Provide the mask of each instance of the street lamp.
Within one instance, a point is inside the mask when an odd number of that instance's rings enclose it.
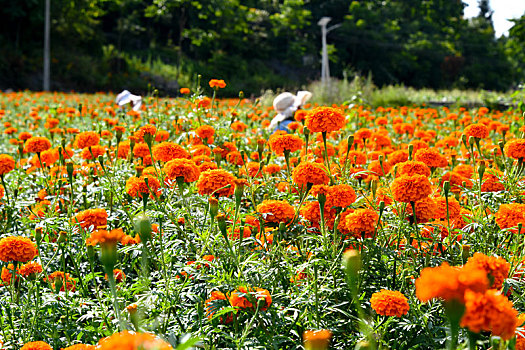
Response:
[[[321,26],[322,38],[322,57],[321,80],[324,85],[328,81],[330,77],[329,66],[329,62],[327,48],[326,37],[327,33],[341,26],[343,24],[337,24],[327,28],[327,24],[331,21],[332,17],[323,17],[318,21],[318,25]]]

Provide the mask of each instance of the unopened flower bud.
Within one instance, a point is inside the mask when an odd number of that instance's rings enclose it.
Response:
[[[43,231],[42,227],[37,227],[35,230],[35,238],[37,243],[39,244],[41,242],[42,238],[42,231]]]
[[[311,330],[306,330],[303,335],[304,346],[305,350],[326,350],[329,348],[329,344],[332,336],[332,332],[328,330],[317,330],[319,331]]]
[[[359,272],[361,268],[361,257],[359,251],[352,249],[346,251],[343,255],[343,264],[346,273],[348,277],[352,280],[356,280]]]
[[[462,258],[464,262],[466,262],[470,256],[470,250],[471,246],[469,245],[462,245]]]
[[[210,214],[212,218],[215,218],[218,214],[218,199],[214,197],[209,197],[208,201],[210,210]]]
[[[135,230],[139,235],[140,238],[143,243],[145,243],[151,238],[152,228],[152,224],[150,219],[147,215],[143,214],[142,214],[138,216],[137,216],[134,221],[134,226]]]
[[[485,172],[485,167],[486,169],[485,162],[486,161],[481,161],[478,168],[478,173],[480,181],[482,180],[480,179],[482,179]]]
[[[218,215],[217,216],[217,220],[218,226],[225,239],[227,239],[226,219],[226,218],[224,214],[220,214]]]
[[[450,185],[450,181],[444,181],[443,185],[443,189],[444,191],[445,197],[448,197],[448,195],[450,191],[451,187]]]

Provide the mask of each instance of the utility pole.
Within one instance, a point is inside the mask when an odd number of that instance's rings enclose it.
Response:
[[[329,81],[330,77],[329,66],[329,60],[328,56],[327,47],[326,37],[329,32],[341,26],[343,24],[337,24],[327,28],[327,24],[331,21],[331,17],[323,17],[318,21],[318,25],[321,26],[322,42],[322,59],[321,76],[321,80],[324,85]]]
[[[44,45],[43,66],[43,91],[50,91],[50,0],[45,0],[45,17],[44,40]]]

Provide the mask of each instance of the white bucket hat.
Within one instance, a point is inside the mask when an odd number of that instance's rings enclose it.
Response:
[[[128,90],[125,90],[118,94],[115,101],[119,106],[123,106],[129,103],[132,103],[132,107],[134,111],[138,111],[140,109],[142,102],[142,97],[140,96],[131,94]]]
[[[285,92],[280,94],[274,99],[273,104],[274,109],[278,113],[272,120],[269,127],[271,129],[275,128],[280,122],[293,115],[296,110],[304,104],[312,97],[312,93],[308,91],[298,91],[296,96],[289,92]]]

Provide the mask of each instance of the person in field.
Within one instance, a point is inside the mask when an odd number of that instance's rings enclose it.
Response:
[[[122,107],[129,103],[134,111],[139,111],[142,105],[142,97],[140,96],[131,94],[128,90],[125,90],[118,94],[115,101],[120,107]]]
[[[308,91],[298,91],[296,96],[289,92],[285,92],[280,94],[274,99],[273,104],[274,110],[278,113],[272,120],[268,129],[273,130],[273,133],[280,130],[288,132],[288,125],[294,121],[294,114],[299,109],[312,97],[312,93]]]

